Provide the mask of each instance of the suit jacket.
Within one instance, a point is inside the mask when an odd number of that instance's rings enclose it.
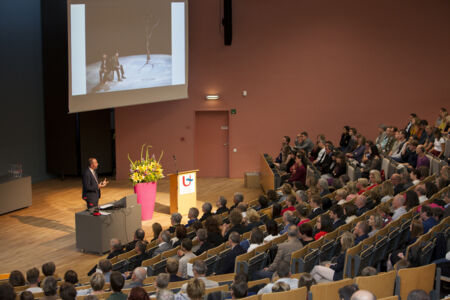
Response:
[[[278,249],[277,253],[273,262],[269,267],[270,272],[275,272],[276,270],[277,265],[280,261],[284,261],[290,264],[291,256],[292,252],[293,252],[300,249],[304,246],[303,245],[298,239],[294,238],[278,245]]]
[[[154,257],[160,254],[173,248],[169,241],[169,243],[164,242],[164,243],[154,250],[152,257]]]
[[[333,229],[336,229],[341,226],[347,224],[344,222],[346,221],[342,219],[338,219],[337,221],[333,223]]]
[[[232,273],[234,272],[235,264],[236,257],[242,254],[246,253],[246,252],[240,245],[236,245],[233,249],[224,256],[219,266],[218,270],[215,274],[225,274]]]
[[[221,233],[216,232],[212,232],[208,231],[207,234],[207,242],[211,244],[213,246],[211,247],[216,247],[222,244],[224,240],[223,235],[222,237]]]
[[[99,188],[98,187],[98,182],[96,178],[88,167],[83,174],[82,182],[83,186],[82,191],[82,198],[86,201],[90,203],[95,203],[93,204],[97,206],[99,198],[101,197],[101,193]]]
[[[183,281],[187,279],[180,277],[175,274],[170,274],[170,278],[169,282],[174,282]]]
[[[121,249],[122,250],[116,250],[112,252],[109,253],[107,257],[107,259],[111,259],[119,255],[124,253],[125,252]]]
[[[200,219],[199,221],[202,222],[204,221],[209,217],[214,215],[210,212],[206,213],[204,213]]]
[[[142,261],[143,261],[150,258],[148,254],[147,253],[143,253],[143,254],[133,257],[129,260],[129,263],[128,270],[131,271],[138,267],[139,267],[142,265]]]
[[[246,226],[242,225],[244,224],[239,224],[239,225],[231,227],[227,232],[224,237],[224,241],[228,241],[229,236],[231,232],[235,231],[240,234],[242,234],[248,231]]]
[[[228,208],[224,207],[219,207],[221,208],[218,208],[215,214],[217,215],[220,214],[227,212],[228,212]]]
[[[314,209],[316,210],[311,211],[310,215],[307,217],[311,220],[315,218],[317,216],[323,213],[324,212],[322,208],[318,207],[320,208]]]
[[[197,251],[194,252],[195,255],[198,256],[205,252],[206,251],[214,247],[213,246],[213,245],[207,241],[206,241],[202,243]]]

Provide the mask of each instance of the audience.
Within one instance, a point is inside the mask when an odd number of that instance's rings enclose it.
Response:
[[[42,272],[45,277],[54,276],[55,270],[56,270],[56,266],[55,266],[54,262],[47,262],[42,265]]]
[[[330,212],[329,213],[333,223],[332,224],[333,230],[334,230],[341,226],[346,224],[345,220],[344,219],[344,211],[341,205],[334,205],[330,208]]]
[[[373,213],[375,214],[370,215],[368,222],[368,226],[369,225],[371,230],[370,231],[368,235],[370,237],[374,236],[379,230],[383,228],[384,224],[382,217],[377,213]]]
[[[13,287],[24,286],[25,284],[25,279],[23,275],[20,271],[16,270],[15,270],[11,272],[9,276],[9,282]]]
[[[298,282],[298,288],[305,287],[306,287],[308,292],[309,292],[312,285],[316,284],[316,282],[312,275],[308,273],[304,273],[300,275]]]
[[[350,300],[352,296],[355,292],[359,290],[358,286],[355,284],[349,284],[351,285],[347,285],[339,289],[338,292],[340,300]]]
[[[199,221],[202,222],[206,220],[209,217],[213,215],[212,212],[212,204],[208,202],[207,202],[202,205],[202,210],[203,214]]]
[[[170,256],[167,260],[166,265],[166,271],[169,275],[169,281],[171,282],[184,281],[185,279],[177,275],[179,267],[179,263],[178,259],[171,257]]]
[[[225,241],[228,240],[229,236],[231,232],[237,232],[238,234],[242,234],[247,231],[246,226],[242,225],[243,220],[242,213],[237,209],[236,209],[232,211],[231,212],[229,216],[230,224],[223,224],[222,234]]]
[[[217,209],[215,214],[218,215],[222,214],[229,211],[227,207],[226,208],[227,203],[227,199],[223,196],[220,196],[216,203]]]
[[[313,239],[318,240],[330,232],[333,231],[333,222],[329,215],[327,214],[323,214],[319,216],[318,217],[315,226],[315,232],[316,232]]]
[[[300,221],[299,222],[297,225],[298,226],[302,225],[302,224],[310,221],[309,217],[308,219],[309,212],[308,207],[307,208],[306,204],[298,204],[296,208],[296,214]]]
[[[367,198],[366,196],[361,194],[362,195],[358,195],[355,201],[355,204],[357,208],[356,212],[356,216],[358,217],[368,211],[367,202]]]
[[[168,230],[169,230],[170,233],[175,233],[176,227],[176,226],[181,224],[182,216],[181,214],[177,213],[173,213],[171,216],[171,225]]]
[[[190,227],[195,222],[198,220],[199,212],[200,211],[196,208],[194,207],[191,207],[188,212],[188,221],[185,227]]]
[[[235,281],[231,286],[231,296],[233,300],[247,297],[248,293],[248,287],[247,282],[243,281]]]
[[[430,297],[424,290],[416,289],[417,290],[413,290],[408,294],[407,299],[408,300],[428,300],[432,299]]]
[[[392,220],[396,220],[406,213],[405,202],[406,200],[404,195],[399,194],[394,197],[392,204],[393,213]]]
[[[377,268],[376,270],[375,268],[371,266],[368,266],[364,268],[361,271],[361,276],[373,276],[378,274]]]
[[[48,300],[53,300],[57,299],[57,280],[52,276],[48,276],[46,277],[45,277],[42,284],[42,288],[44,293],[44,297],[39,298],[41,299]],[[100,273],[96,273],[94,274],[98,274]],[[91,284],[92,286],[92,281]]]
[[[65,282],[60,286],[59,291],[59,295],[62,300],[75,300],[77,295],[77,292],[73,284],[72,284]],[[119,300],[124,300],[127,298],[122,298]],[[114,300],[114,298],[111,299]],[[120,276],[123,278],[121,275]]]
[[[177,275],[183,278],[187,278],[187,265],[188,263],[191,259],[196,257],[196,256],[192,251],[193,244],[191,239],[186,238],[182,240],[180,250],[178,250],[178,256],[180,257],[179,262],[179,267]]]
[[[0,299],[9,300],[16,300],[16,294],[13,287],[10,283],[4,283],[0,284]]]
[[[133,287],[130,292],[128,299],[129,300],[148,300],[150,299],[149,296],[145,290],[141,287]]]
[[[112,270],[112,265],[109,259],[103,259],[101,260],[100,260],[98,265],[100,270],[102,271],[106,283],[109,283],[110,281],[110,277]],[[145,253],[145,250],[144,251]]]
[[[78,276],[76,272],[72,270],[67,270],[64,276],[64,282],[70,283],[74,285],[75,286],[79,285],[78,278]]]
[[[355,245],[359,244],[360,242],[369,237],[370,228],[369,224],[365,221],[359,221],[356,225],[353,231],[354,237],[355,237],[354,242]]]
[[[170,232],[166,230],[161,232],[158,238],[158,242],[159,242],[158,246],[153,252],[152,257],[154,257],[164,252],[173,248],[170,242],[171,238]]]
[[[307,217],[311,220],[320,215],[324,212],[322,209],[322,200],[319,195],[315,195],[311,197],[310,203],[311,209],[312,209],[310,215]]]
[[[356,205],[352,203],[348,203],[343,206],[344,211],[344,215],[346,216],[345,221],[346,224],[350,223],[355,219],[357,218],[356,214],[357,210],[358,209]]]
[[[262,231],[258,228],[256,227],[252,229],[250,238],[249,243],[250,243],[248,248],[246,252],[250,252],[260,246],[263,245],[264,239],[264,235]]]
[[[276,271],[279,278],[279,279],[272,283],[267,284],[266,286],[258,291],[258,294],[264,294],[269,293],[272,291],[272,287],[276,284],[281,282],[286,284],[291,288],[289,289],[294,289],[298,287],[298,280],[294,278],[291,278],[290,265],[288,262],[284,261],[280,261],[276,267]]]
[[[170,275],[166,273],[161,273],[159,274],[158,274],[156,279],[155,282],[155,286],[157,291],[159,291],[167,288],[170,281]]]
[[[127,299],[127,295],[123,293],[122,292],[123,286],[124,288],[125,281],[124,277],[119,272],[115,271],[112,271],[110,277],[110,284],[112,292],[112,294],[106,299],[109,300],[125,300]]]
[[[299,239],[303,246],[305,246],[310,243],[314,241],[313,234],[313,230],[312,226],[308,223],[304,223],[299,226]]]
[[[376,300],[375,294],[374,296],[370,291],[364,290],[358,290],[352,295],[350,299],[353,300]]]
[[[201,254],[210,249],[214,247],[213,246],[208,240],[208,237],[207,230],[202,228],[196,232],[197,240],[198,238],[199,242],[200,247],[193,253],[197,256],[201,255]]]
[[[127,289],[137,287],[141,287],[144,285],[143,282],[145,280],[147,273],[146,269],[142,267],[137,267],[139,268],[134,269],[132,273],[131,280],[131,282],[126,285],[125,288]]]
[[[233,199],[233,201],[234,205],[230,207],[229,211],[231,212],[234,209],[238,207],[238,205],[244,201],[244,195],[241,193],[235,193]]]
[[[276,238],[280,236],[279,234],[279,230],[278,225],[275,221],[271,220],[268,220],[268,222],[266,222],[266,226],[268,235],[263,239],[264,243],[270,242],[271,241]]]
[[[39,271],[37,268],[33,268],[29,270],[28,270],[26,274],[27,280],[29,286],[27,289],[27,291],[29,291],[33,293],[36,293],[43,292],[42,288],[39,287]]]
[[[128,252],[134,249],[135,249],[136,243],[139,241],[144,242],[145,235],[145,231],[141,228],[140,228],[136,230],[134,236],[134,240],[126,245],[125,248],[125,252]]]
[[[427,205],[421,207],[420,216],[423,226],[423,234],[427,233],[428,231],[438,223],[434,217],[433,219],[433,212],[431,207]]]
[[[223,259],[222,263],[218,266],[217,267],[218,271],[215,273],[220,274],[234,273],[235,261],[236,257],[242,254],[246,253],[246,252],[240,245],[240,234],[234,231],[229,234],[228,242],[230,249],[232,250],[227,253]]]
[[[341,280],[343,277],[343,273],[345,261],[345,256],[346,250],[354,246],[354,239],[353,235],[349,232],[345,232],[341,237],[340,241],[341,247],[341,252],[337,258],[337,264],[332,264],[328,263],[324,266],[318,265],[314,266],[313,271],[312,269],[311,274],[317,283]]]
[[[23,291],[20,295],[20,300],[34,300],[34,297],[32,292],[28,291]]]
[[[153,238],[151,241],[153,242],[153,241],[157,240],[159,236],[162,231],[162,227],[160,223],[155,222],[155,223],[152,224]]]
[[[204,261],[200,260],[196,260],[193,264],[192,268],[193,272],[195,278],[203,282],[206,289],[217,287],[219,286],[218,282],[211,280],[207,279],[206,277],[207,267]],[[189,284],[185,283],[181,286],[181,292],[184,293],[186,292],[188,285]]]

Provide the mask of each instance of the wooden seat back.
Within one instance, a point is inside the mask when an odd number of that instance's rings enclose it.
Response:
[[[273,293],[263,294],[260,300],[302,300],[307,298],[307,294],[308,292],[306,287],[301,287],[303,288],[294,289],[289,291]]]
[[[314,299],[340,300],[338,292],[340,288],[353,283],[353,279],[343,279],[343,280],[326,283],[322,283],[314,285],[311,286],[310,291]]]
[[[389,271],[391,272],[382,273],[372,276],[361,276],[354,279],[355,284],[357,284],[359,288],[363,290],[367,290],[371,292],[378,298],[386,297],[394,295],[394,290],[396,275],[396,271]]]
[[[413,268],[408,268],[399,270],[398,273],[399,289],[395,292],[402,299],[406,299],[409,293],[413,290],[417,289],[421,289],[428,293],[433,290],[434,286],[436,269],[436,264],[429,264],[429,265]]]

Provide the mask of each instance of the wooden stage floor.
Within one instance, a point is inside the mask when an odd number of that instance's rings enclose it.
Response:
[[[34,184],[32,188],[33,198],[33,203],[31,207],[23,209],[0,216],[0,273],[8,273],[13,270],[19,270],[25,273],[29,269],[33,267],[40,269],[42,264],[48,261],[55,261],[57,272],[61,277],[68,269],[73,269],[81,276],[85,276],[88,270],[99,260],[100,256],[79,252],[75,246],[75,212],[86,209],[85,203],[81,198],[81,179],[75,178],[70,178],[65,180],[54,179]],[[227,198],[230,206],[235,192],[242,192],[246,202],[255,199],[263,192],[259,189],[245,189],[243,179],[209,178],[199,178],[197,185],[197,207],[201,208],[202,203],[208,201],[212,203],[215,209],[216,200],[222,195]],[[158,182],[158,189],[154,216],[153,220],[143,222],[143,228],[146,232],[146,238],[152,238],[151,225],[155,222],[161,223],[164,228],[170,226],[169,209],[169,179],[164,179]],[[127,180],[111,181],[109,186],[102,190],[102,197],[99,204],[111,202],[134,192],[131,183]],[[186,221],[185,215],[182,222]]]

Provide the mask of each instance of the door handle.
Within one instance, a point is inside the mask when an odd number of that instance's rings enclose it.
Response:
[[[228,143],[224,143],[225,148],[227,145],[228,147]]]

